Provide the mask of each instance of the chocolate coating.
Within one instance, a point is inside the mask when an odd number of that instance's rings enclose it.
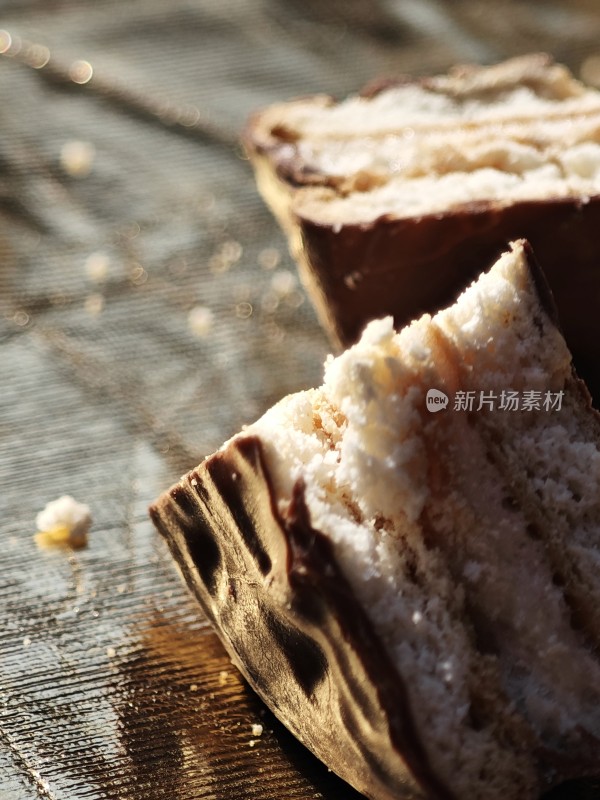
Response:
[[[258,437],[248,436],[234,439],[159,499],[150,511],[154,522],[166,541],[186,581],[245,677],[280,720],[310,749],[336,773],[373,800],[416,800],[423,797],[451,799],[452,793],[438,781],[424,751],[412,719],[404,685],[335,560],[330,542],[311,526],[301,483],[297,484],[289,510],[283,516],[278,509]]]
[[[597,402],[600,395],[600,369],[597,344],[600,339],[600,257],[600,195],[587,199],[570,198],[520,202],[504,205],[489,202],[473,203],[439,214],[406,219],[383,216],[371,223],[344,225],[338,230],[299,215],[297,220],[302,234],[304,265],[318,286],[317,300],[327,311],[332,337],[344,346],[355,343],[368,320],[391,314],[398,328],[425,312],[432,313],[452,303],[461,292],[505,250],[510,241],[523,238],[529,241],[543,269],[555,300],[562,330],[573,355],[578,373],[587,383]]]

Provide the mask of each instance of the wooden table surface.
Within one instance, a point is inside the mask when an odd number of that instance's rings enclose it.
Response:
[[[251,172],[238,143],[243,123],[252,109],[300,94],[327,92],[341,98],[376,76],[441,71],[457,61],[489,62],[533,50],[547,50],[586,79],[600,84],[600,5],[597,1],[361,0],[130,0],[0,0],[0,339],[0,800],[193,799],[327,800],[359,797],[312,757],[282,728],[244,683],[186,591],[147,516],[147,505],[180,475],[286,393],[317,384],[329,346],[300,285],[280,232],[257,194]],[[88,546],[80,551],[40,550],[34,541],[36,512],[64,493],[90,505],[94,519]],[[562,796],[600,798],[594,787],[579,787]]]

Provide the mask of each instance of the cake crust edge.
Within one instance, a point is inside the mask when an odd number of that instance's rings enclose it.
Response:
[[[251,686],[292,733],[338,775],[372,800],[450,800],[455,796],[437,778],[420,741],[411,714],[406,687],[339,568],[328,538],[311,527],[301,483],[296,484],[292,503],[284,518],[277,508],[259,437],[242,433],[161,496],[150,508],[151,518],[168,545],[182,576],[218,633],[229,654]]]

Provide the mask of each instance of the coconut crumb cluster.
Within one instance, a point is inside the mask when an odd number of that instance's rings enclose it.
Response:
[[[88,535],[92,522],[91,512],[88,506],[78,502],[71,495],[64,495],[55,500],[48,503],[43,510],[39,512],[36,518],[36,525],[38,530],[34,537],[37,544],[40,548],[63,547],[69,547],[76,549],[85,547],[88,542]]]

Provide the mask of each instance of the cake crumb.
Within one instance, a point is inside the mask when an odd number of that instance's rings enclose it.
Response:
[[[192,683],[189,688],[189,689],[191,692],[195,692],[198,690],[198,686],[196,683]]]
[[[25,636],[22,641],[22,645],[24,648],[28,648],[32,643],[31,637]]]
[[[222,686],[226,684],[229,676],[229,672],[227,671],[221,671],[219,674],[219,684]]]
[[[254,736],[259,737],[262,735],[263,731],[263,726],[260,724],[253,724],[251,728],[252,734]]]
[[[63,169],[70,177],[81,178],[86,177],[91,171],[96,153],[94,145],[89,142],[72,140],[66,142],[61,149],[60,158],[60,163]]]
[[[100,252],[94,252],[88,256],[84,264],[84,268],[87,278],[94,283],[102,283],[107,279],[110,265],[110,259],[106,253]]]
[[[211,309],[205,306],[198,305],[191,309],[188,314],[188,329],[196,336],[202,338],[208,336],[212,329],[214,321],[214,315]]]
[[[76,549],[86,547],[88,540],[88,535],[92,520],[89,507],[76,501],[69,495],[64,495],[48,504],[36,517],[36,523],[38,530],[34,537],[37,545],[42,548],[57,547],[69,547]]]
[[[248,745],[249,743],[249,747],[254,747],[256,743],[257,742],[253,739],[250,739]]]
[[[106,648],[106,655],[110,658],[114,658],[116,655],[116,650],[114,647],[110,646]]]

